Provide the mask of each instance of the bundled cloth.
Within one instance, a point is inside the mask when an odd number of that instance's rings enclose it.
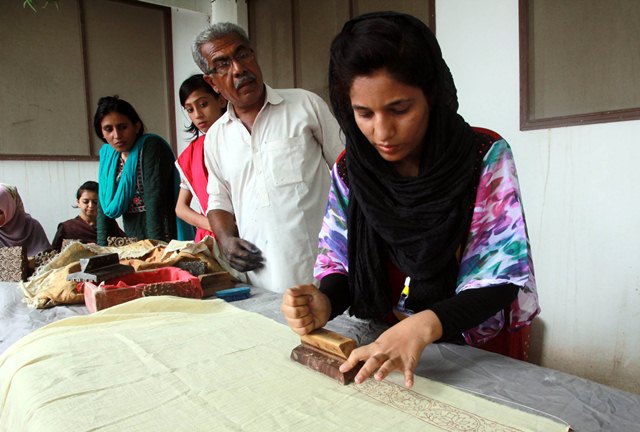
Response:
[[[38,272],[26,282],[20,283],[27,304],[32,307],[40,309],[52,307],[58,305],[84,303],[84,295],[77,288],[77,282],[66,280],[69,274],[80,271],[80,259],[108,253],[119,253],[120,263],[133,266],[136,271],[172,266],[184,260],[189,261],[197,260],[203,262],[210,273],[226,271],[235,279],[242,282],[246,281],[245,275],[233,269],[223,257],[215,240],[211,237],[206,237],[196,244],[190,241],[173,241],[168,244],[146,240],[118,247],[106,247],[90,244],[72,243],[67,247],[50,262],[40,268]]]

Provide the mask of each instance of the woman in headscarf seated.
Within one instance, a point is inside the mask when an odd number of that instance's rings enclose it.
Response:
[[[333,167],[331,191],[319,241],[319,252],[314,273],[321,286],[301,285],[286,290],[281,308],[290,327],[299,334],[308,333],[346,311],[360,318],[385,320],[391,326],[372,343],[355,349],[340,368],[346,373],[363,360],[364,364],[354,379],[358,384],[372,375],[379,381],[396,369],[403,373],[407,387],[413,386],[414,371],[424,349],[431,343],[445,341],[482,347],[518,358],[526,357],[529,326],[539,310],[529,244],[514,161],[508,143],[495,132],[469,126],[459,114],[455,84],[433,33],[419,19],[403,14],[388,12],[363,15],[347,22],[332,44],[329,77],[330,97],[334,113],[346,138],[346,150]]]
[[[40,252],[51,250],[51,245],[41,224],[28,213],[26,212],[21,198],[16,187],[11,185],[0,183],[0,247],[4,247],[23,246],[26,250],[27,257],[33,257]]]
[[[96,223],[98,211],[98,183],[94,181],[87,181],[80,186],[76,194],[76,206],[79,210],[79,215],[73,218],[59,224],[52,245],[55,250],[60,251],[64,240],[77,240],[83,243],[97,243],[97,236]],[[117,224],[111,225],[112,231],[108,236],[125,237],[124,233]]]
[[[144,125],[134,107],[123,99],[114,96],[100,98],[94,118],[94,129],[97,136],[105,142],[100,151],[99,178],[99,202],[97,220],[97,236],[98,244],[107,245],[107,237],[115,228],[116,218],[122,217],[125,235],[139,239],[150,239],[168,242],[173,239],[187,240],[193,238],[194,229],[176,217],[175,208],[179,186],[179,175],[174,165],[175,157],[170,145],[158,135],[145,133]]]

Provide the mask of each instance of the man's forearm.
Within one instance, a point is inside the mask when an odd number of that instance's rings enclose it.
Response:
[[[212,210],[207,212],[207,218],[211,227],[212,231],[215,235],[217,239],[222,240],[231,237],[238,237],[238,233],[234,215],[224,210]]]

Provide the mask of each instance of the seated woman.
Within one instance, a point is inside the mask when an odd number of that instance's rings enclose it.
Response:
[[[207,191],[208,173],[204,163],[204,141],[206,133],[214,122],[226,111],[226,100],[214,90],[203,78],[203,74],[196,74],[184,81],[179,90],[180,102],[192,122],[187,131],[193,134],[194,139],[178,158],[176,165],[181,177],[181,187],[175,211],[178,217],[197,228],[195,238],[196,243],[207,235],[213,236],[206,214],[208,203],[208,195]],[[199,213],[191,208],[191,202],[195,195],[200,209]]]
[[[41,224],[29,214],[25,211],[22,200],[15,186],[0,183],[0,247],[7,247],[22,246],[26,248],[27,257],[33,257],[38,253],[51,250],[51,245],[48,240],[44,230]]]
[[[52,245],[55,250],[60,251],[64,240],[77,240],[83,243],[97,243],[97,237],[96,224],[98,204],[98,183],[94,181],[87,181],[81,185],[76,194],[77,207],[80,211],[78,216],[59,224]],[[121,237],[125,236],[124,232],[116,224],[109,236]]]
[[[178,193],[179,177],[174,165],[175,159],[172,149],[164,139],[157,135],[144,133],[144,124],[131,104],[114,96],[100,98],[94,118],[94,128],[98,137],[106,142],[100,150],[99,179],[99,201],[97,221],[97,236],[98,244],[106,246],[107,234],[115,230],[116,223],[115,219],[121,216],[126,236],[141,239],[154,239],[168,242],[173,239],[189,239],[189,233],[194,234],[190,226],[176,218],[175,207]]]
[[[397,369],[404,374],[406,386],[412,387],[415,367],[426,345],[440,341],[463,342],[480,347],[498,339],[501,351],[507,353],[509,343],[516,343],[521,356],[528,327],[539,311],[531,256],[514,162],[509,145],[494,132],[469,126],[457,112],[458,104],[454,83],[434,35],[422,22],[408,15],[388,12],[364,15],[347,22],[332,44],[329,77],[331,104],[346,138],[346,149],[333,168],[333,181],[322,229],[315,272],[321,286],[301,285],[286,290],[281,308],[291,328],[301,335],[325,325],[327,321],[347,310],[356,317],[386,320],[392,324],[375,342],[355,349],[340,369],[345,373],[361,361],[365,362],[355,379],[357,384],[373,374],[378,381]]]

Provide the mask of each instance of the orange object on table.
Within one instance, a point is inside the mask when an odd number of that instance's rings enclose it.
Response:
[[[175,267],[164,267],[157,269],[137,272],[105,281],[98,285],[91,282],[85,282],[79,285],[79,289],[84,291],[85,304],[90,313],[145,296],[158,295],[170,295],[202,299],[203,293],[199,279],[186,271]]]

